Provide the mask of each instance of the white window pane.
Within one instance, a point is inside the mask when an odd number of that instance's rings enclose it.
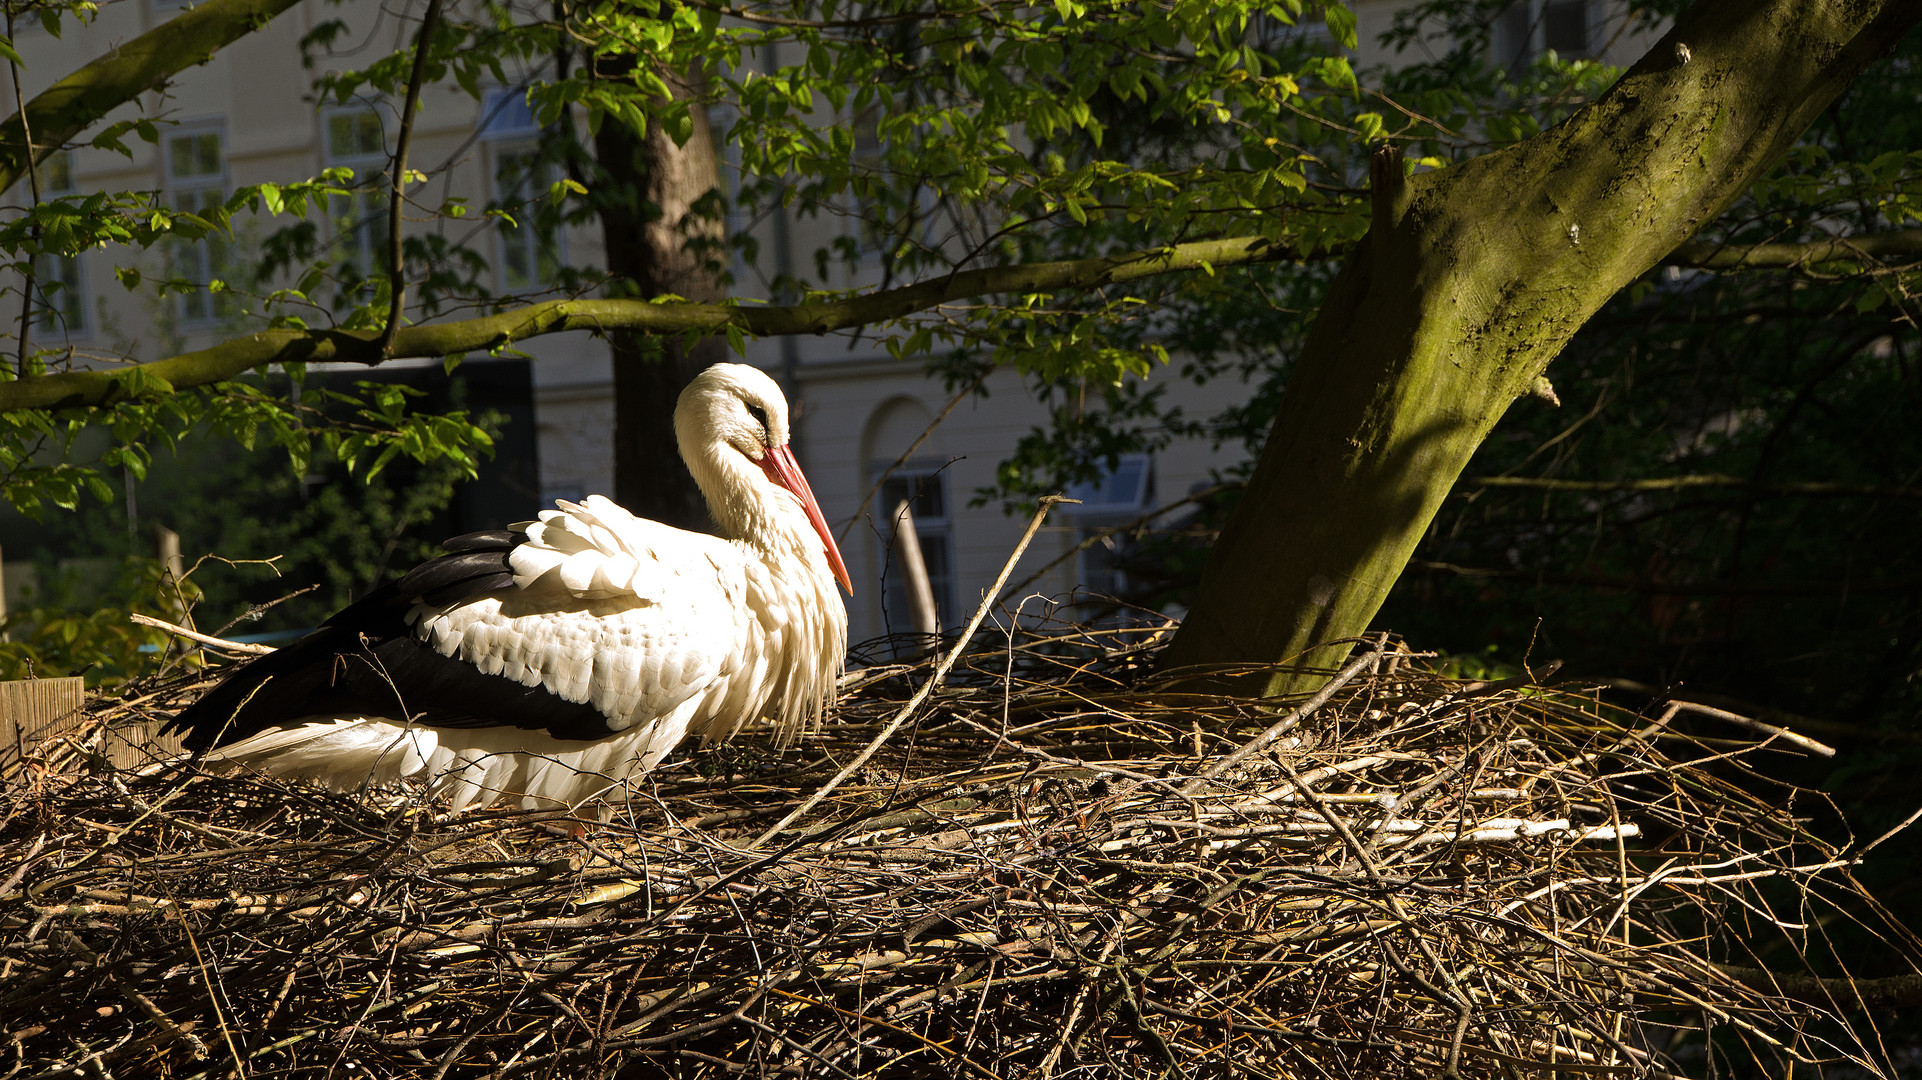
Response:
[[[218,178],[223,174],[219,134],[215,132],[201,132],[175,136],[168,140],[168,175],[174,179],[203,179]]]
[[[72,171],[72,151],[58,151],[35,166],[40,192],[43,197],[54,197],[73,193],[75,189]]]

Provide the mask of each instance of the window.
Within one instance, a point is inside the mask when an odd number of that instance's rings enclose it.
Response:
[[[1518,0],[1499,15],[1494,26],[1494,45],[1500,62],[1514,68],[1525,66],[1543,51],[1552,49],[1563,60],[1590,58],[1594,51],[1591,32],[1588,0]]]
[[[533,117],[524,86],[492,88],[484,93],[479,127],[481,138],[492,140],[517,140],[538,138],[540,130]]]
[[[1564,59],[1582,59],[1592,56],[1587,5],[1586,0],[1551,0],[1544,6],[1542,19],[1544,47],[1557,53]]]
[[[1100,478],[1070,486],[1068,496],[1082,501],[1064,506],[1078,526],[1077,544],[1100,537],[1079,556],[1079,581],[1091,592],[1105,596],[1123,597],[1129,584],[1121,565],[1125,560],[1129,540],[1126,534],[1108,532],[1116,526],[1136,521],[1152,507],[1154,500],[1154,471],[1151,457],[1146,454],[1125,454]]]
[[[222,138],[219,129],[185,130],[167,136],[164,150],[170,205],[177,211],[198,215],[223,204],[226,197]],[[207,325],[228,312],[228,303],[208,287],[221,273],[227,261],[226,242],[218,232],[211,232],[196,240],[176,240],[168,249],[169,275],[190,282],[196,287],[180,296],[180,316],[186,325]]]
[[[76,191],[72,169],[72,150],[62,150],[52,154],[35,166],[40,192],[43,198],[51,198],[72,194]]]
[[[1296,13],[1293,23],[1265,12],[1252,13],[1248,23],[1247,38],[1255,47],[1266,52],[1273,52],[1284,47],[1304,47],[1311,53],[1338,52],[1325,20],[1313,8]]]
[[[349,194],[332,197],[329,206],[329,227],[337,247],[343,277],[350,282],[384,272],[388,242],[388,186],[384,181],[391,162],[381,115],[372,108],[331,112],[324,116],[326,165],[353,169],[355,186]]]
[[[559,224],[542,212],[548,192],[560,173],[555,164],[543,157],[541,135],[526,100],[524,88],[500,88],[488,92],[483,101],[479,133],[487,143],[493,170],[493,204],[509,216],[497,221],[498,267],[503,291],[542,290],[556,280],[563,260]]]
[[[903,500],[908,500],[938,617],[945,618],[952,614],[953,569],[951,524],[943,474],[934,465],[908,466],[889,474],[881,486],[876,506],[887,521],[892,521],[895,507]],[[886,629],[895,633],[912,629],[911,604],[906,577],[892,555],[894,546],[890,535],[890,555],[887,563],[883,597]]]
[[[84,336],[88,329],[86,288],[81,254],[47,254],[34,258],[34,328],[45,335],[69,338]],[[40,198],[50,200],[76,193],[72,169],[71,151],[60,151],[36,167]]]
[[[1079,500],[1079,504],[1067,504],[1067,509],[1079,516],[1120,514],[1129,519],[1138,516],[1148,507],[1152,489],[1152,462],[1148,454],[1135,453],[1120,455],[1114,466],[1097,479],[1072,485],[1067,493],[1069,497]]]

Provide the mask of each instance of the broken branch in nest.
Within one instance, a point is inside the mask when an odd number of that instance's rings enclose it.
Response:
[[[248,655],[263,655],[276,651],[270,646],[232,641],[212,636],[163,620],[137,612],[129,613],[130,620],[135,623],[160,629],[172,634],[222,651]]]
[[[977,640],[936,680],[937,657],[853,681],[835,722],[786,760],[751,738],[680,757],[638,783],[605,824],[578,836],[552,831],[543,816],[496,810],[445,816],[416,788],[343,796],[265,777],[44,771],[0,800],[0,947],[0,1028],[16,1075],[228,1075],[434,1077],[773,1076],[1367,1076],[1684,1075],[1706,1055],[1750,1054],[1761,1071],[1893,1071],[1869,1013],[1913,980],[1914,939],[1886,922],[1848,874],[1858,856],[1811,833],[1809,793],[1767,786],[1757,770],[1783,741],[1694,740],[1583,696],[1524,686],[1482,693],[1417,667],[1391,638],[1366,643],[1366,663],[1315,708],[1166,691],[1153,681],[1151,641],[1162,630],[1065,627]],[[151,723],[192,694],[180,685],[93,704],[104,723]],[[1886,966],[1855,982],[1824,942],[1856,920]],[[874,752],[769,852],[749,847],[869,747]],[[913,730],[875,739],[924,690]],[[1253,749],[1279,713],[1299,720]]]

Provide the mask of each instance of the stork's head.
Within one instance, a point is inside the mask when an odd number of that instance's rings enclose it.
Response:
[[[681,393],[674,416],[679,449],[707,499],[717,522],[730,531],[749,535],[779,517],[790,495],[820,540],[830,568],[843,589],[852,592],[849,574],[820,508],[793,455],[790,443],[790,415],[785,397],[773,379],[749,365],[717,363],[701,372]]]

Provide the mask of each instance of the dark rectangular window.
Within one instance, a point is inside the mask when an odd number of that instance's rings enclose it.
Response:
[[[1544,47],[1555,52],[1563,59],[1585,59],[1591,56],[1589,37],[1588,13],[1586,0],[1553,0],[1544,7],[1543,20]]]

